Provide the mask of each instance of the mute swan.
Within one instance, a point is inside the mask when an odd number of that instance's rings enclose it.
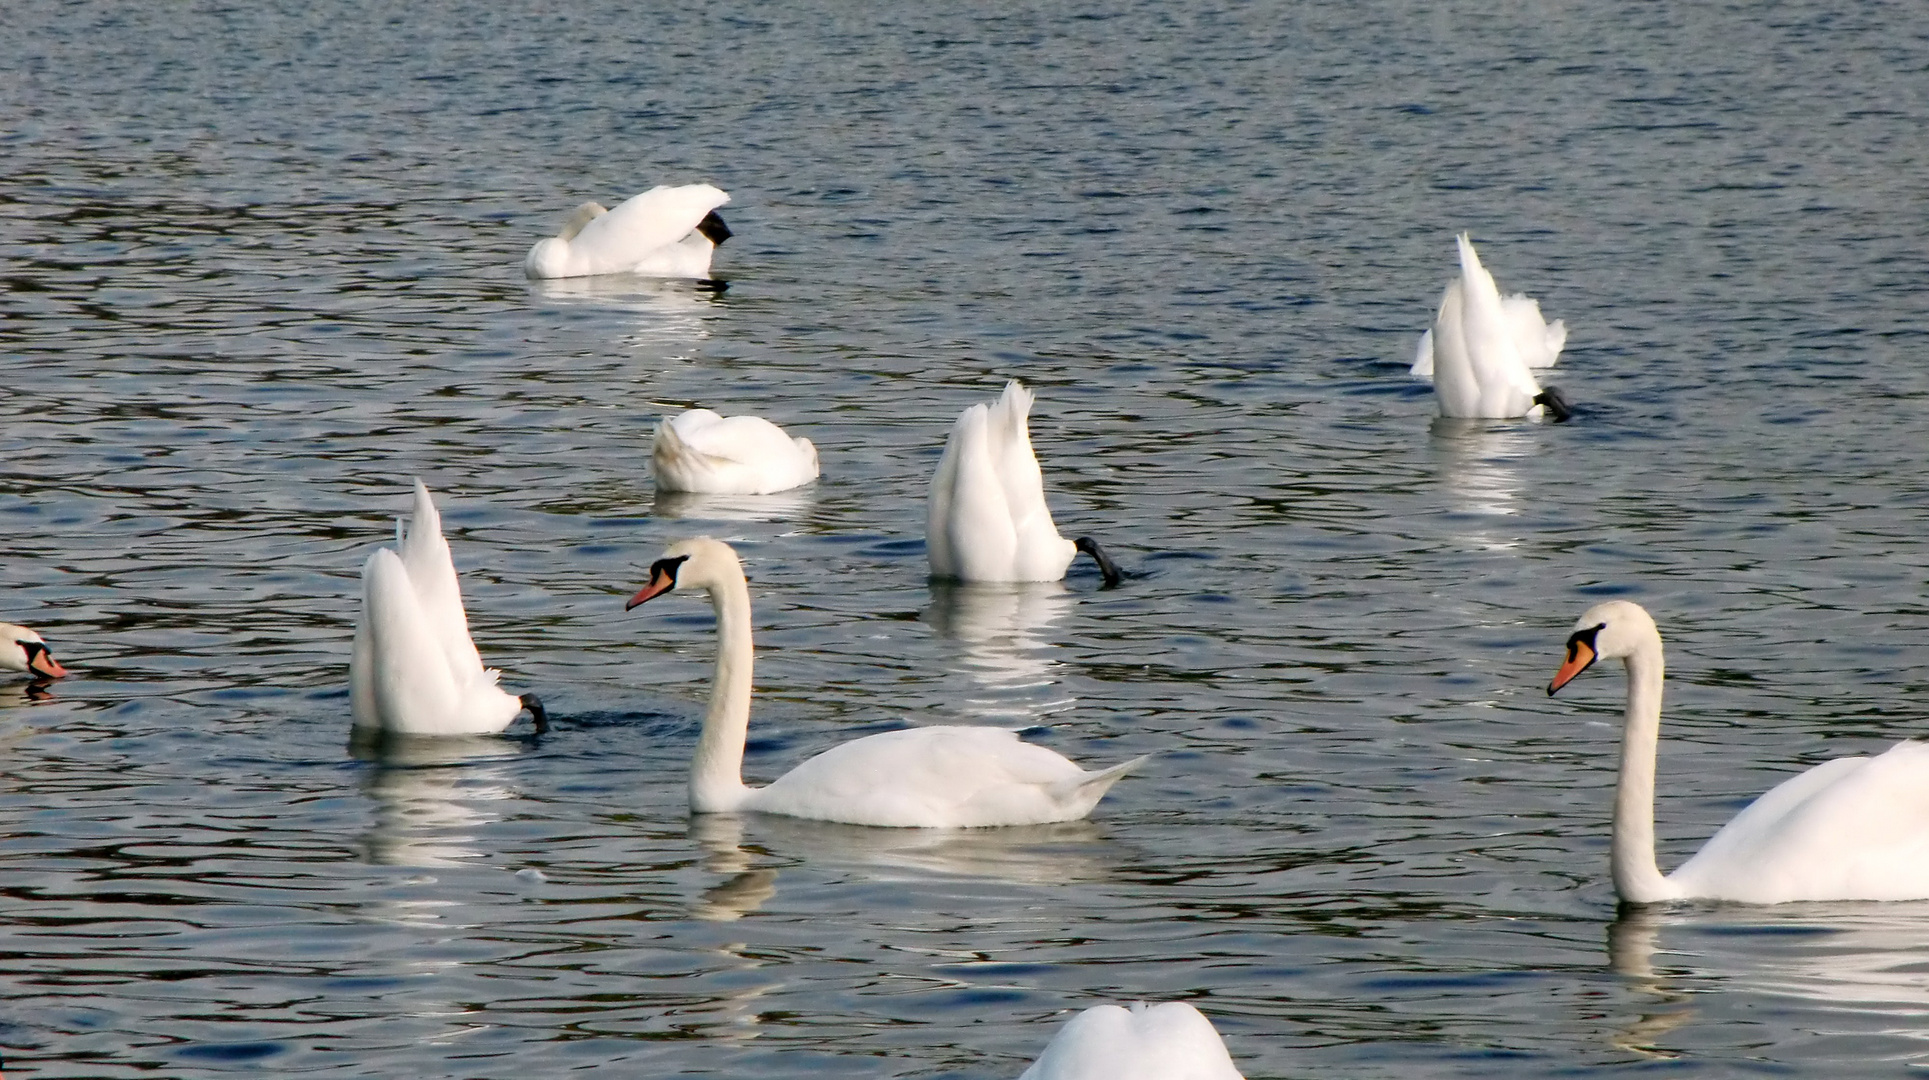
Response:
[[[1531,370],[1554,367],[1567,336],[1563,321],[1544,323],[1537,302],[1521,293],[1502,297],[1492,276],[1483,268],[1467,233],[1457,236],[1461,275],[1446,287],[1434,326],[1422,336],[1411,374],[1432,380],[1442,416],[1466,418],[1505,418],[1539,416],[1544,408],[1557,422],[1567,419],[1572,412],[1558,388],[1540,386]]]
[[[1152,1006],[1137,1002],[1130,1010],[1116,1005],[1102,1005],[1087,1009],[1061,1027],[1040,1057],[1018,1080],[1243,1080],[1216,1030],[1205,1016],[1188,1003],[1171,1002]]]
[[[621,273],[655,277],[707,278],[714,250],[733,234],[714,210],[730,201],[726,193],[706,183],[676,187],[658,186],[607,210],[595,201],[582,204],[569,216],[558,236],[537,241],[525,259],[525,272],[529,278],[561,278]]]
[[[1696,898],[1768,904],[1804,900],[1900,900],[1929,898],[1929,744],[1904,740],[1877,757],[1838,757],[1778,784],[1739,813],[1673,873],[1663,878],[1656,866],[1653,824],[1654,783],[1664,670],[1662,640],[1648,612],[1634,603],[1610,600],[1585,612],[1567,642],[1567,657],[1547,689],[1551,695],[1600,658],[1624,660],[1628,678],[1626,722],[1611,844],[1612,878],[1622,900],[1637,903]]]
[[[836,746],[806,761],[763,788],[750,788],[741,781],[741,764],[750,712],[753,655],[748,587],[735,551],[721,541],[702,536],[672,545],[651,567],[649,583],[628,601],[627,610],[677,588],[707,590],[717,617],[719,645],[710,701],[693,758],[689,788],[691,809],[697,813],[749,811],[878,827],[989,827],[1069,821],[1085,817],[1115,781],[1144,761],[1143,756],[1099,772],[1087,772],[1052,750],[1020,741],[1013,730],[969,726],[930,726],[880,733]]]
[[[953,429],[934,478],[928,502],[927,551],[932,577],[973,582],[1060,581],[1079,550],[1090,554],[1098,564],[1108,587],[1117,585],[1123,575],[1104,550],[1090,536],[1068,541],[1059,536],[1045,501],[1042,477],[1028,434],[1028,414],[1035,397],[1015,379],[1008,382],[996,404],[976,404],[964,410]]]
[[[724,417],[708,409],[693,409],[658,422],[651,463],[658,490],[722,494],[763,495],[798,487],[819,477],[818,451],[807,438],[790,438],[779,426],[758,416]]]
[[[36,680],[58,678],[67,675],[68,671],[54,659],[40,635],[31,629],[11,624],[0,623],[0,670],[27,672]]]
[[[450,550],[441,533],[439,515],[425,486],[417,479],[410,527],[397,520],[397,549],[379,548],[364,565],[362,614],[357,626],[350,671],[353,729],[360,738],[384,733],[443,736],[492,734],[504,730],[525,707],[541,729],[547,721],[542,705],[534,695],[513,696],[498,688],[499,671],[484,668],[469,633]]]

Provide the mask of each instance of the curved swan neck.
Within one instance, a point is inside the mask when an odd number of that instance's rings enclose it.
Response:
[[[1622,756],[1612,829],[1611,866],[1613,883],[1621,899],[1635,903],[1648,903],[1680,897],[1680,889],[1661,875],[1656,864],[1654,828],[1654,800],[1658,737],[1665,666],[1661,641],[1656,634],[1625,658],[1628,688]]]
[[[708,588],[718,623],[718,650],[709,705],[692,762],[690,782],[691,807],[694,812],[725,812],[737,809],[750,792],[741,779],[741,765],[747,734],[752,688],[753,653],[749,591],[740,570]]]

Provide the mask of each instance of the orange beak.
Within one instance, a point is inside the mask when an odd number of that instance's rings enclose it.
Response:
[[[66,676],[69,672],[54,659],[48,650],[42,648],[37,650],[28,663],[29,670],[37,675],[49,678],[57,678]]]
[[[646,602],[672,589],[675,584],[675,577],[671,574],[659,571],[653,571],[649,584],[637,592],[626,604],[626,611]]]
[[[1584,641],[1575,640],[1571,644],[1568,658],[1556,673],[1548,688],[1547,692],[1550,696],[1590,666],[1596,659],[1595,650]]]

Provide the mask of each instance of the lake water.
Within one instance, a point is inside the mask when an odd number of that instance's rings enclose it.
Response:
[[[10,1077],[1015,1077],[1071,1011],[1104,1001],[1190,999],[1214,1019],[1247,1077],[1890,1076],[1929,1064],[1929,905],[1676,906],[1619,919],[1605,864],[1621,680],[1597,672],[1552,701],[1542,693],[1574,617],[1601,597],[1634,597],[1654,611],[1671,648],[1657,828],[1670,867],[1755,794],[1805,765],[1929,732],[1928,558],[1929,12],[1916,5],[1258,4],[924,5],[126,4],[18,0],[0,37],[4,395],[0,400],[0,617],[37,626],[75,673],[43,700],[0,684],[0,1040]],[[752,575],[760,659],[748,773],[764,780],[837,741],[908,720],[1037,725],[1030,737],[1091,765],[1156,754],[1079,825],[946,835],[687,815],[683,785],[715,643],[707,607],[691,597],[622,610],[664,545],[706,531],[737,543]],[[391,535],[417,475],[438,493],[482,656],[550,705],[553,731],[361,758],[349,752],[346,668],[364,558]],[[1062,529],[1099,536],[1137,577],[1106,592],[1086,562],[1059,588],[936,591],[925,579],[922,500],[952,418],[1018,375],[1038,391],[1032,429]],[[1572,331],[1555,380],[1581,408],[1572,424],[1446,423],[1406,370],[1467,229],[1504,288],[1528,291]],[[531,285],[519,261],[577,202],[703,179],[731,191],[721,294],[634,279]],[[655,418],[693,404],[764,415],[817,442],[824,479],[784,497],[724,502],[657,497],[646,467]]]

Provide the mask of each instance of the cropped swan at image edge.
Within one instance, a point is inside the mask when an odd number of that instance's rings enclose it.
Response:
[[[927,525],[927,554],[932,578],[989,583],[1060,581],[1078,552],[1085,551],[1098,563],[1107,588],[1122,581],[1121,570],[1091,536],[1068,541],[1059,535],[1045,500],[1042,473],[1029,438],[1028,417],[1035,396],[1015,379],[1008,382],[996,403],[968,406],[955,423],[929,491]]]
[[[498,688],[499,671],[484,668],[470,636],[451,553],[441,533],[440,519],[427,488],[416,480],[411,522],[397,521],[396,548],[379,548],[364,565],[362,609],[355,636],[350,671],[353,730],[359,738],[385,734],[450,736],[494,734],[504,730],[526,708],[540,729],[547,725],[544,709],[535,695],[514,696]]]
[[[1622,659],[1628,686],[1622,758],[1612,826],[1611,865],[1614,887],[1624,902],[1643,903],[1695,898],[1766,904],[1799,901],[1929,899],[1929,744],[1904,740],[1878,756],[1834,758],[1780,783],[1738,813],[1673,873],[1664,877],[1657,868],[1654,833],[1655,775],[1664,672],[1662,638],[1645,609],[1628,601],[1611,601],[1587,610],[1568,639],[1566,659],[1547,689],[1550,696],[1599,659]]]
[[[880,733],[841,744],[805,761],[764,788],[747,787],[741,773],[751,705],[753,653],[749,590],[736,552],[722,541],[702,537],[675,543],[652,565],[649,582],[628,601],[628,610],[677,589],[707,591],[717,617],[718,650],[709,703],[692,761],[688,795],[695,813],[751,811],[867,826],[909,828],[968,828],[1039,824],[1075,820],[1088,815],[1114,782],[1147,760],[1143,757],[1090,773],[1050,749],[1021,741],[1013,730],[970,726],[927,726]]]
[[[1138,1002],[1129,1009],[1116,1005],[1101,1005],[1084,1010],[1059,1029],[1039,1058],[1018,1080],[1243,1080],[1216,1029],[1195,1007],[1181,1001],[1148,1006]]]
[[[715,249],[733,234],[715,211],[730,200],[728,194],[709,184],[655,187],[608,209],[595,202],[585,202],[568,216],[558,236],[537,241],[524,261],[525,274],[534,280],[624,273],[650,277],[707,279]]]
[[[13,624],[0,623],[0,670],[14,671],[28,673],[35,681],[65,677],[69,672],[52,655],[41,636],[33,630]]]
[[[818,452],[808,438],[792,438],[777,425],[761,417],[746,415],[724,417],[709,409],[692,409],[660,421],[655,431],[651,468],[659,491],[717,494],[760,495],[788,490],[814,481],[820,474]]]
[[[1433,327],[1422,335],[1411,374],[1432,381],[1442,416],[1458,418],[1502,418],[1539,417],[1544,412],[1558,423],[1571,416],[1571,407],[1557,387],[1541,387],[1533,371],[1554,367],[1566,340],[1564,322],[1544,323],[1538,303],[1523,294],[1502,296],[1491,274],[1483,267],[1467,233],[1457,236],[1461,275],[1446,286]]]

